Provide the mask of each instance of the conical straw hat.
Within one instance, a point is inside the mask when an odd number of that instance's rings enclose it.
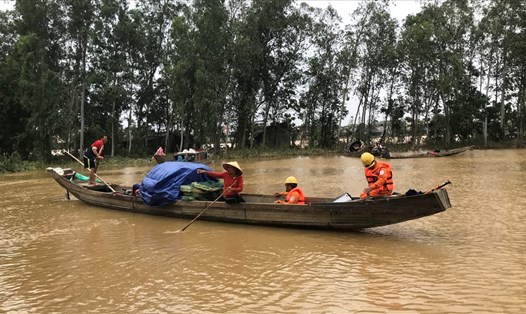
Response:
[[[230,166],[236,168],[240,173],[241,176],[243,172],[241,169],[239,165],[236,161],[232,161],[234,162],[228,162],[222,163],[222,166],[226,171],[227,169],[228,171],[227,166]]]

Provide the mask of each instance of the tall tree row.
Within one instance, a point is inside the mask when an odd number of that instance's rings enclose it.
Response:
[[[161,144],[169,151],[208,146],[219,147],[224,143],[240,148],[283,145],[278,135],[288,136],[284,143],[293,147],[298,139],[310,146],[333,149],[341,145],[341,138],[394,143],[409,143],[416,148],[422,145],[451,146],[467,143],[486,145],[490,142],[514,140],[523,144],[526,133],[526,5],[521,0],[453,0],[425,2],[420,13],[408,16],[401,24],[389,14],[389,0],[361,2],[347,26],[333,8],[319,9],[291,0],[195,0],[190,2],[166,0],[17,0],[13,10],[0,12],[0,156],[16,154],[25,159],[49,160],[54,149],[66,148],[80,153],[85,146],[104,133],[110,137],[110,154],[130,155],[151,153],[152,146]]]

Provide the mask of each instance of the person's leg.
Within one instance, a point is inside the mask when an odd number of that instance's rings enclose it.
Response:
[[[97,184],[96,183],[95,179],[95,175],[96,171],[95,168],[91,168],[90,170],[90,174],[88,184],[93,185]]]
[[[84,156],[84,167],[90,170],[89,181],[88,179],[88,184],[93,185],[95,185],[96,181],[95,182],[96,165],[93,159],[88,157]]]
[[[377,189],[373,190],[367,194],[365,193],[361,193],[360,196],[361,199],[364,199],[368,197],[369,197],[388,196],[392,194],[392,191],[381,189]]]
[[[245,200],[239,195],[235,195],[224,199],[225,202],[230,204],[237,203],[245,202]]]
[[[95,185],[96,185],[96,175],[98,166],[98,162],[96,159],[93,163],[94,166],[91,169],[90,175],[92,175],[92,184]]]
[[[226,197],[228,198],[224,198],[224,201],[229,204],[238,203],[238,200],[234,197]]]

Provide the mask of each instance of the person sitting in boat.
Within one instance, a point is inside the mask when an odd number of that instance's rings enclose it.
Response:
[[[364,167],[365,167],[364,172],[369,186],[364,189],[360,196],[361,200],[368,197],[387,196],[392,194],[394,188],[393,177],[390,165],[386,162],[380,161],[375,159],[374,155],[366,152],[361,155],[361,161]]]
[[[360,151],[363,147],[364,146],[362,142],[358,140],[354,142],[349,145],[349,151],[352,152]]]
[[[138,197],[140,197],[140,185],[138,184],[134,184],[132,187],[132,195]]]
[[[303,191],[298,187],[297,188],[298,183],[297,179],[292,176],[288,176],[285,181],[285,185],[286,191],[284,192],[278,192],[273,195],[277,197],[285,196],[285,200],[278,200],[274,203],[285,204],[305,204],[305,199]]]
[[[376,156],[380,156],[383,150],[383,148],[380,142],[376,142],[374,146],[371,150],[371,153]]]
[[[158,163],[166,162],[165,161],[165,157],[166,155],[161,145],[154,154],[152,158]]]
[[[240,194],[243,190],[243,182],[242,171],[239,165],[236,161],[230,162],[222,163],[222,167],[226,170],[223,172],[217,172],[207,171],[203,169],[197,169],[197,173],[203,173],[209,176],[216,178],[222,178],[224,181],[223,190],[223,194],[219,201],[224,201],[228,203],[235,203],[244,202],[244,201]]]

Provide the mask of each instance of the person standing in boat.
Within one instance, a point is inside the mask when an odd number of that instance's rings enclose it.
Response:
[[[218,200],[223,201],[230,203],[235,203],[244,202],[244,201],[240,194],[243,190],[243,182],[242,171],[239,165],[236,161],[231,162],[222,163],[222,167],[226,170],[222,172],[217,172],[207,171],[203,169],[197,169],[197,173],[203,173],[211,177],[225,180],[224,181],[223,192],[223,196]]]
[[[103,159],[102,153],[104,146],[107,142],[107,137],[108,136],[104,135],[92,143],[84,152],[84,167],[90,170],[90,174],[88,182],[89,185],[95,185],[96,181],[95,180],[99,161]]]
[[[361,161],[364,167],[364,173],[369,186],[364,189],[360,196],[361,200],[368,197],[385,196],[392,195],[394,187],[393,177],[390,165],[386,162],[380,161],[375,159],[374,155],[366,152],[361,155]]]
[[[273,195],[277,197],[285,196],[285,201],[281,200],[274,201],[275,203],[284,204],[305,204],[305,199],[303,191],[298,187],[297,188],[298,183],[297,179],[292,176],[288,176],[285,181],[285,186],[286,192],[278,192]]]

